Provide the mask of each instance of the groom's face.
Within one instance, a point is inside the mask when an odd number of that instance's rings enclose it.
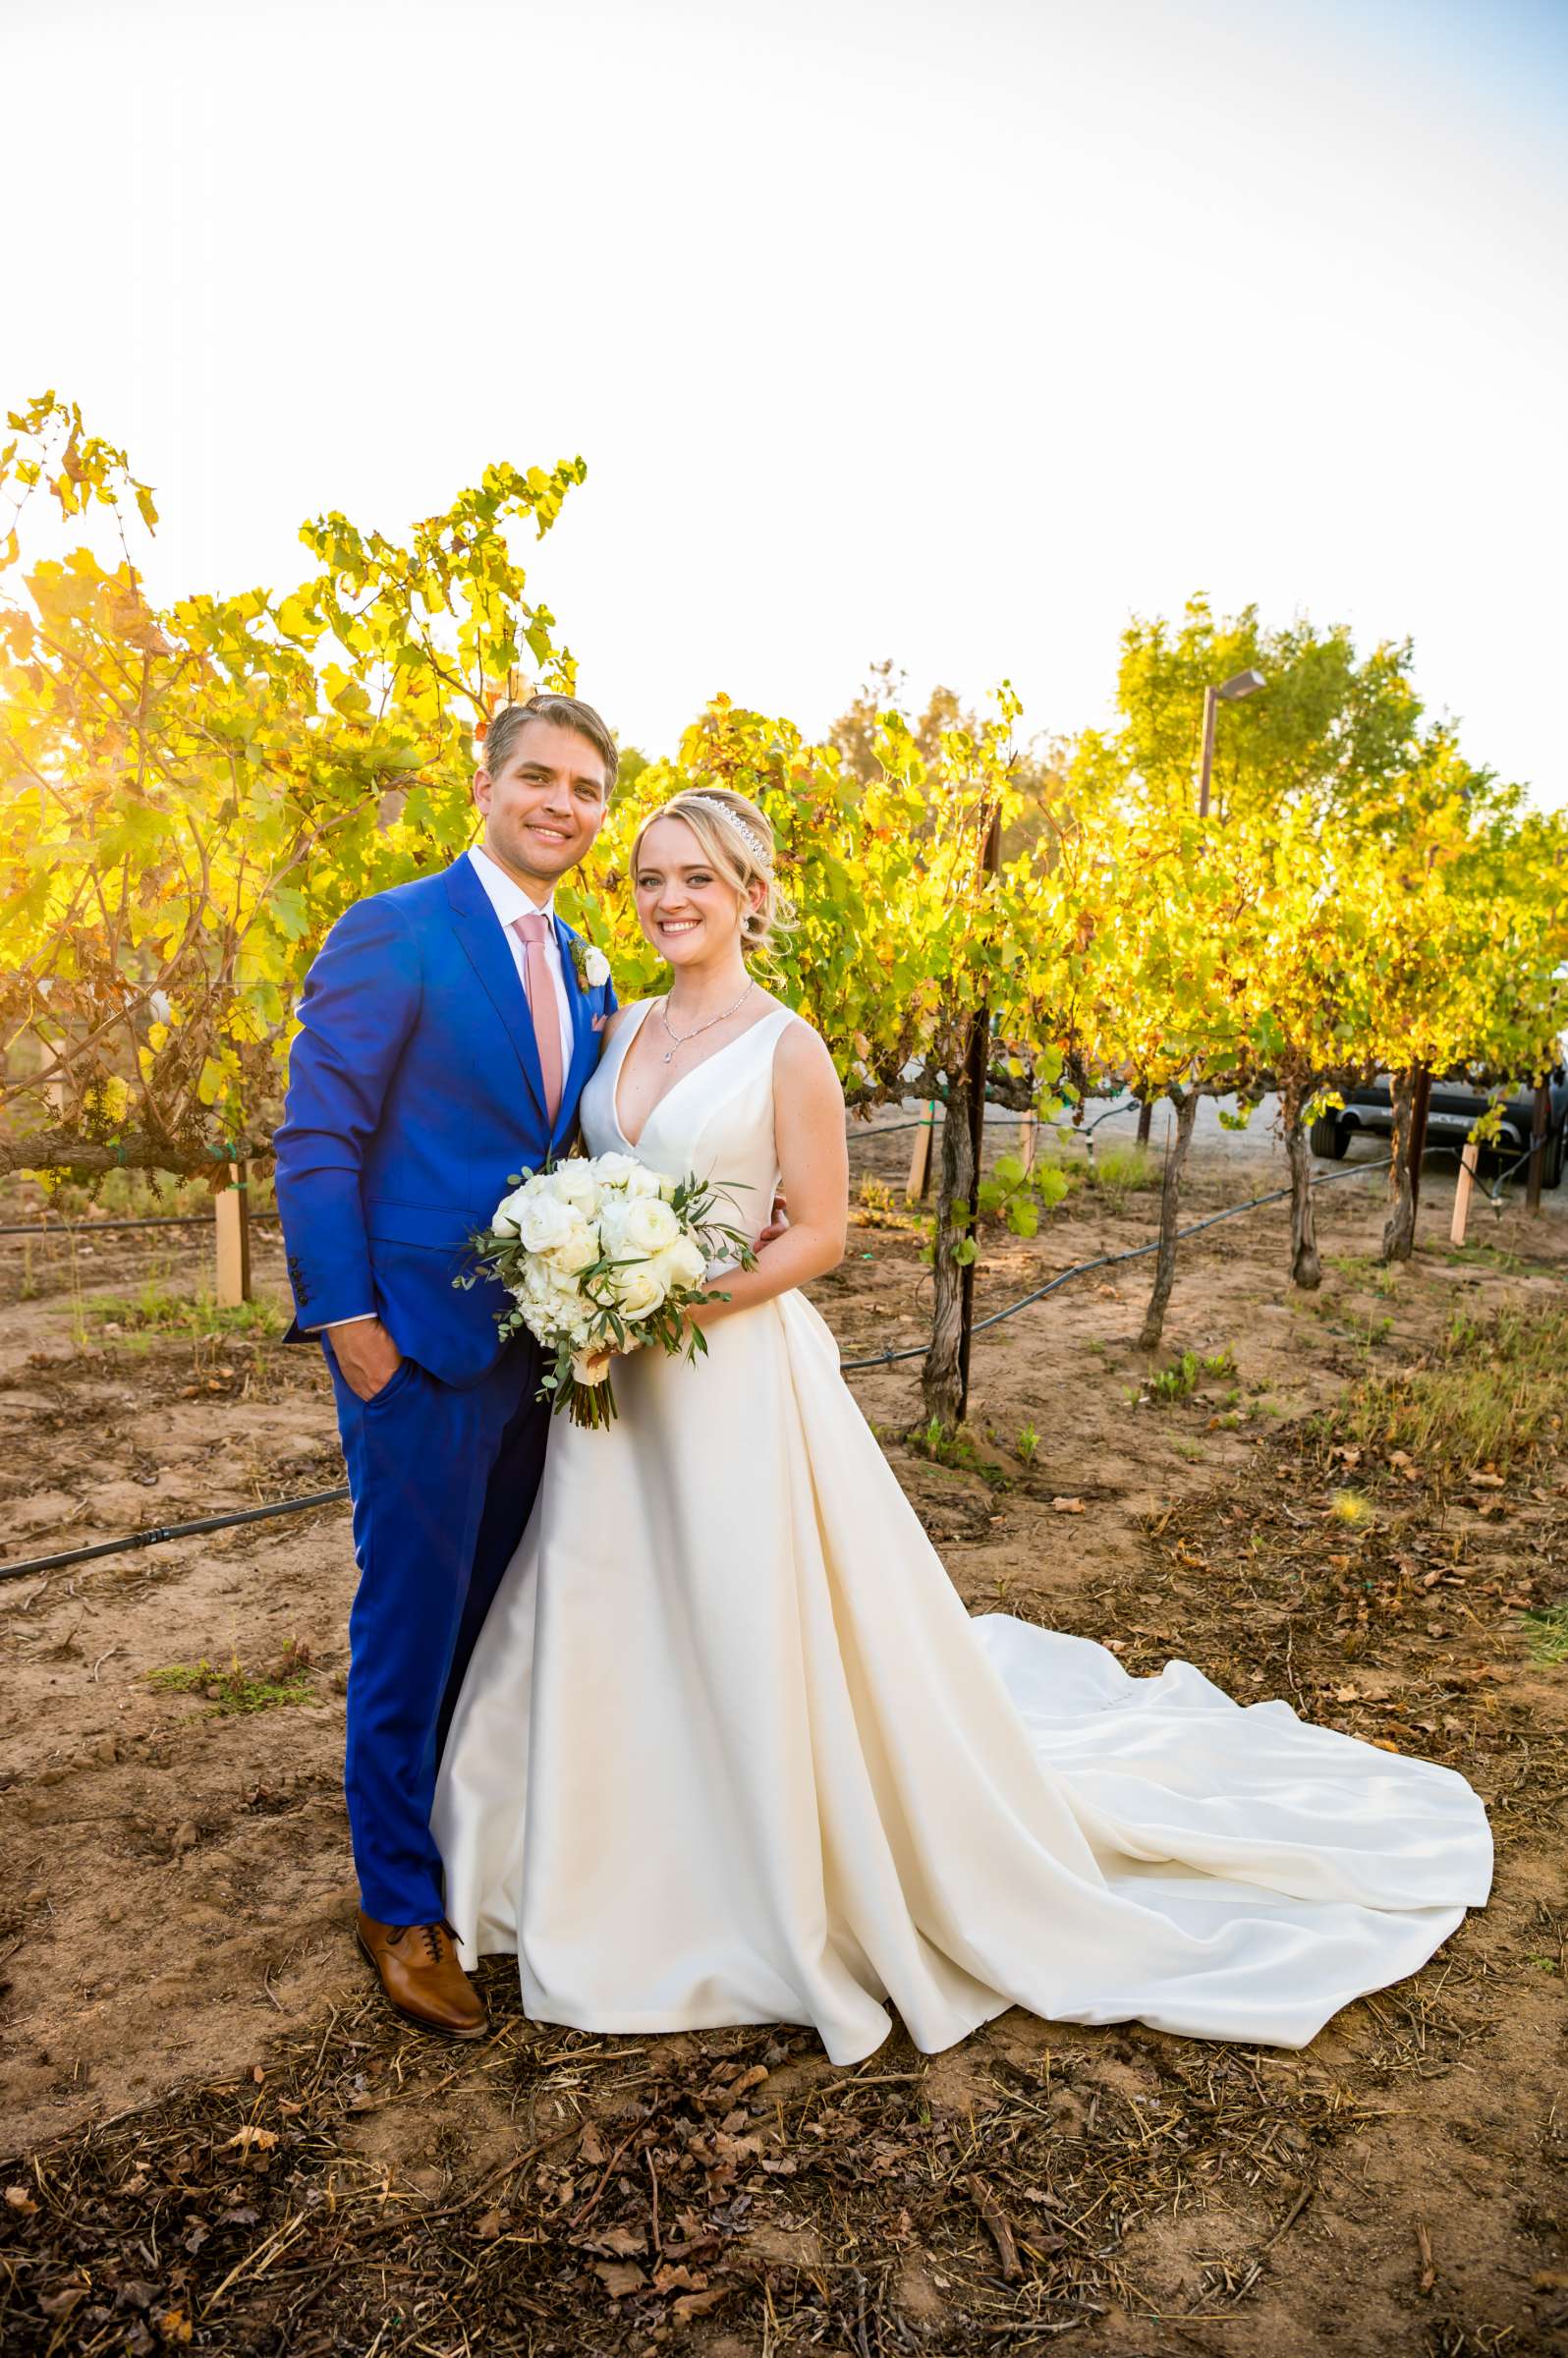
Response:
[[[484,849],[521,881],[547,888],[582,861],[591,845],[605,816],[608,797],[603,761],[591,742],[575,730],[543,719],[527,721],[495,773],[481,767],[475,777],[475,801],[485,818]]]

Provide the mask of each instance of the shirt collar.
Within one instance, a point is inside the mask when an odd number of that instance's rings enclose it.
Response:
[[[541,907],[477,843],[469,848],[468,857],[502,926],[510,929],[517,919],[526,915],[542,914],[554,925],[555,913],[553,890]]]

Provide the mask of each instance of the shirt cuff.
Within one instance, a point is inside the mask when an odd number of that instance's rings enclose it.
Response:
[[[301,1322],[301,1331],[305,1333],[314,1333],[329,1332],[348,1324],[362,1322],[375,1319],[379,1314],[373,1310],[325,1322],[321,1325],[310,1325]]]

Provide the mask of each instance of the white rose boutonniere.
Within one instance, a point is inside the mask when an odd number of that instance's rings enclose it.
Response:
[[[574,935],[571,946],[573,959],[580,986],[584,990],[601,987],[610,981],[611,973],[609,964],[603,953],[595,946]]]

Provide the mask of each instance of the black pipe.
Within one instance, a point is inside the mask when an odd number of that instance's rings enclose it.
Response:
[[[8,1580],[80,1563],[109,1555],[344,1501],[351,1495],[347,1485],[323,1492],[167,1527],[151,1527],[115,1540],[0,1567],[0,1580]]]

